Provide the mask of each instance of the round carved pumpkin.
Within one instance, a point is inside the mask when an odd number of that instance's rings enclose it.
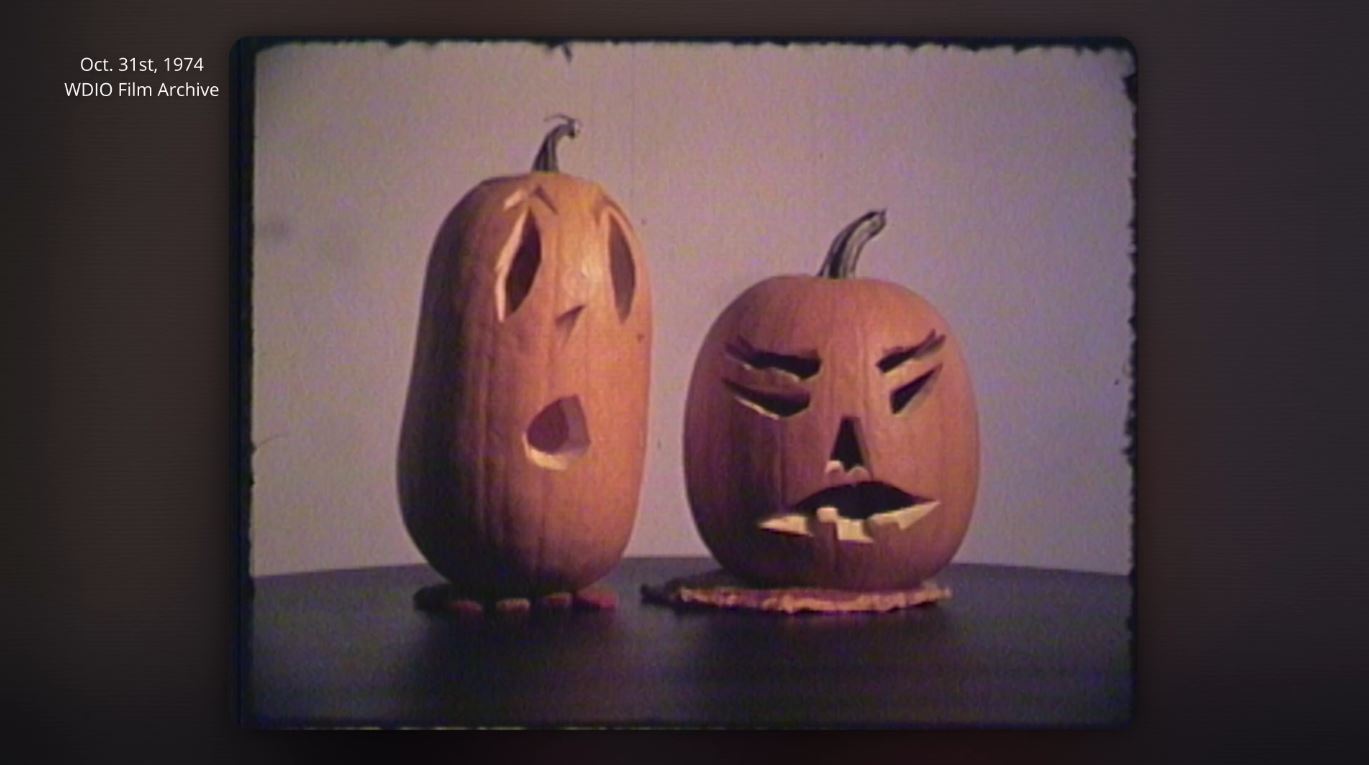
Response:
[[[483,181],[460,201],[440,227],[427,267],[413,368],[403,419],[398,460],[399,495],[406,529],[425,558],[462,593],[486,597],[526,596],[579,589],[604,576],[619,561],[635,520],[644,463],[652,325],[651,302],[642,249],[626,214],[598,185],[557,171],[556,142],[578,133],[578,123],[567,118],[546,136],[531,173]]]
[[[856,590],[909,588],[946,566],[967,533],[977,489],[979,452],[976,411],[970,381],[958,342],[943,318],[920,296],[896,283],[852,277],[862,247],[886,225],[884,211],[873,211],[851,224],[837,237],[818,276],[779,276],[760,282],[743,293],[721,314],[707,334],[694,367],[687,398],[684,447],[686,484],[692,512],[703,541],[726,570],[766,585],[805,585]]]

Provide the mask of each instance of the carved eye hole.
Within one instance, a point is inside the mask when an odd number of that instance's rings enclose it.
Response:
[[[723,383],[731,391],[738,402],[759,413],[770,418],[779,419],[791,417],[805,410],[810,405],[810,395],[804,392],[781,392],[765,391],[740,384],[724,378]]]
[[[514,236],[506,246],[496,265],[497,280],[496,303],[498,318],[502,321],[515,312],[526,299],[531,290],[542,260],[540,234],[535,220],[530,214],[524,216]]]
[[[942,367],[939,365],[933,369],[898,387],[890,395],[890,405],[894,414],[899,414],[907,409],[915,402],[919,402],[924,399],[931,388],[932,384],[939,375]]]
[[[636,284],[636,276],[634,260],[631,248],[616,216],[608,215],[609,228],[608,249],[610,272],[614,295],[615,305],[620,321],[626,320],[631,310]]]
[[[945,336],[932,329],[923,340],[911,346],[895,348],[884,355],[877,364],[882,373],[888,374],[898,368],[912,360],[925,357],[935,352],[941,348],[945,340]]]
[[[776,370],[802,380],[806,380],[816,375],[821,368],[821,360],[817,358],[816,353],[806,354],[783,354],[757,349],[744,339],[739,338],[726,346],[726,353],[750,369],[759,370]]]

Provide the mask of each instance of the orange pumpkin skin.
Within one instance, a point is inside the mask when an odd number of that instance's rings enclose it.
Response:
[[[694,368],[687,397],[684,448],[686,485],[693,517],[707,547],[727,570],[753,581],[776,586],[803,585],[855,590],[910,588],[948,565],[967,533],[977,491],[979,462],[978,427],[973,393],[960,346],[943,318],[921,297],[899,285],[871,279],[782,276],[766,280],[745,291],[718,318],[706,336]]]
[[[466,195],[449,215],[437,235],[427,269],[414,363],[401,431],[398,470],[402,516],[411,538],[433,567],[466,594],[491,597],[534,595],[579,589],[601,578],[619,562],[636,517],[645,453],[652,323],[649,287],[641,247],[625,213],[597,184],[557,172],[535,172],[485,181]]]

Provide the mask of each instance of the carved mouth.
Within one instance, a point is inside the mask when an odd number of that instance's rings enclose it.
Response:
[[[552,470],[567,470],[573,462],[584,456],[591,444],[585,413],[579,397],[569,396],[558,399],[545,407],[533,418],[524,434],[524,449],[529,460],[540,467]]]
[[[939,505],[938,501],[910,494],[892,485],[876,480],[828,487],[813,494],[796,504],[792,512],[771,516],[761,521],[759,526],[768,531],[803,536],[813,536],[825,525],[833,527],[838,541],[873,544],[872,532],[876,529],[907,529],[924,517]]]

